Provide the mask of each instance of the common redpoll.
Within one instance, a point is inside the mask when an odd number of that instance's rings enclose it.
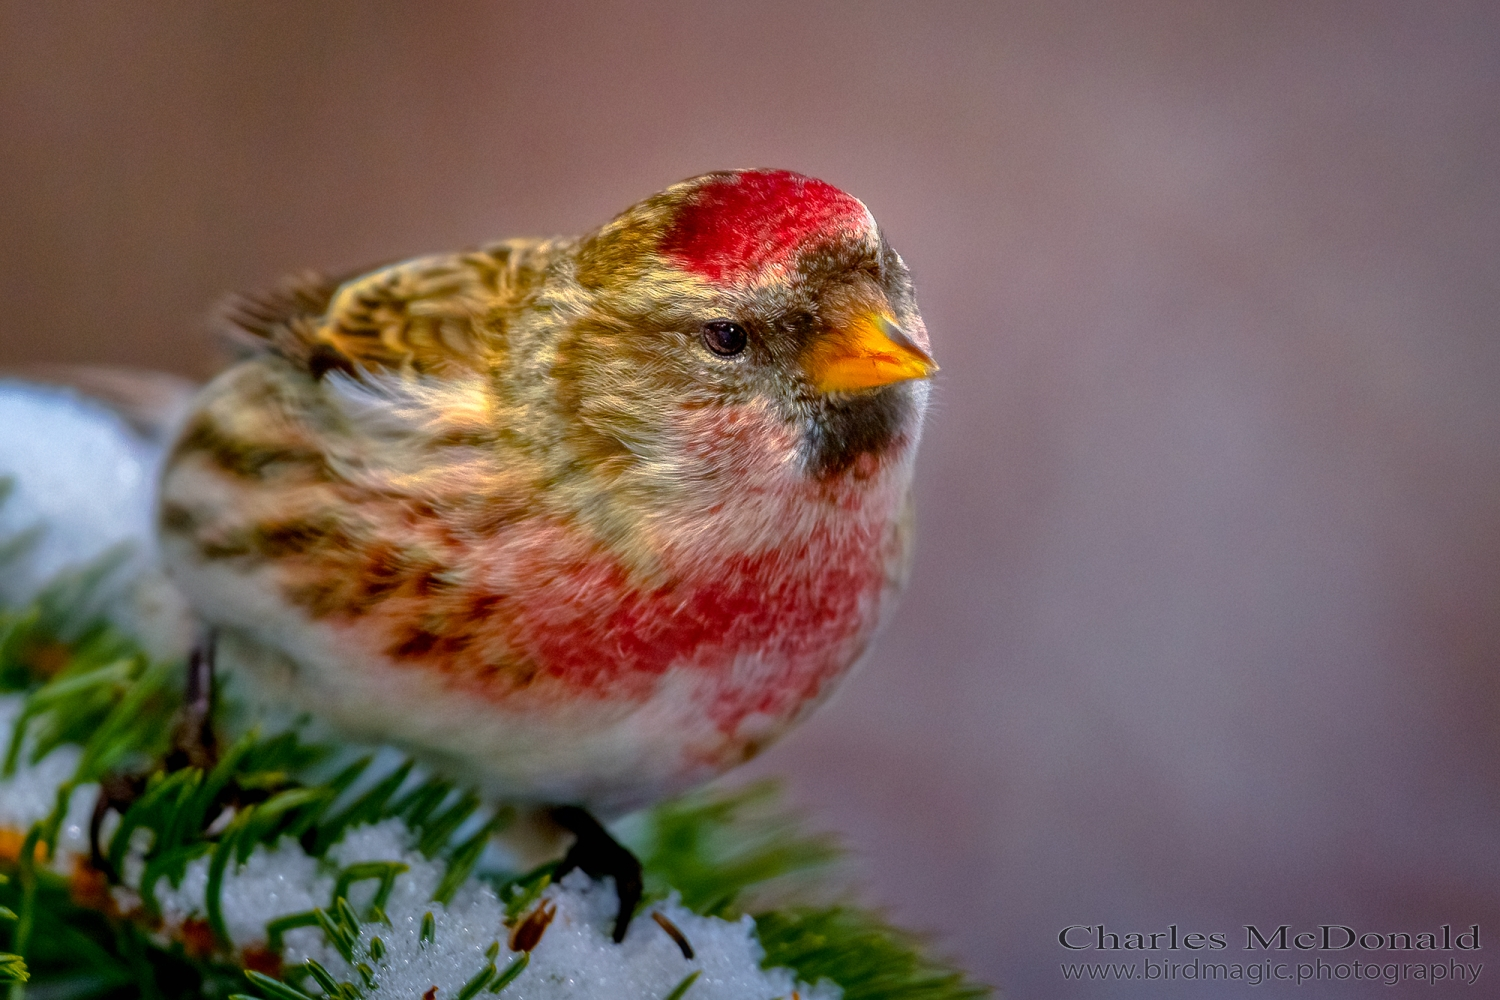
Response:
[[[933,364],[907,270],[862,203],[824,182],[777,169],[709,173],[667,188],[583,238],[501,242],[473,252],[420,257],[339,282],[306,275],[272,296],[241,301],[232,319],[255,347],[202,391],[167,464],[159,508],[165,565],[197,614],[217,630],[221,651],[264,698],[311,711],[349,735],[397,744],[499,798],[617,812],[692,786],[754,755],[825,698],[865,650],[902,584],[911,548],[911,476]]]

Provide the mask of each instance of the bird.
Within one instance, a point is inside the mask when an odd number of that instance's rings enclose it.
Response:
[[[821,703],[865,653],[904,585],[912,556],[914,463],[936,366],[907,267],[862,202],[831,184],[785,169],[711,171],[665,188],[582,237],[504,240],[469,251],[421,256],[340,278],[304,272],[266,294],[237,297],[222,314],[243,354],[196,396],[165,462],[157,514],[162,564],[250,697],[311,714],[350,737],[393,744],[497,799],[553,807],[583,843],[599,831],[579,827],[689,789],[753,757]]]

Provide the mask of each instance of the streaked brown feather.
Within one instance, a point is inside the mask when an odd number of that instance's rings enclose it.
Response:
[[[285,278],[274,288],[265,292],[235,294],[224,300],[217,311],[217,325],[227,341],[242,355],[253,355],[268,349],[310,370],[316,367],[312,356],[317,342],[315,334],[318,318],[324,314],[333,296],[345,279],[327,276],[315,271],[308,270]]]
[[[318,378],[334,369],[356,376],[360,371],[400,371],[438,375],[485,370],[503,348],[505,319],[537,285],[546,259],[545,244],[513,240],[472,252],[415,258],[336,279],[311,271],[291,277],[269,293],[231,298],[219,313],[230,339],[253,354],[269,348]]]

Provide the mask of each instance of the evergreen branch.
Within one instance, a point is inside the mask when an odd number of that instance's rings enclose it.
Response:
[[[33,763],[67,740],[69,728],[109,710],[119,699],[124,685],[132,679],[137,664],[129,659],[123,659],[93,670],[63,673],[31,694],[13,728],[5,756],[3,775],[9,777],[14,775],[31,721],[42,715],[50,716],[53,723],[50,730],[36,740],[31,759]],[[70,711],[53,711],[66,706]]]
[[[434,901],[445,904],[450,903],[457,890],[469,877],[493,834],[506,825],[513,818],[513,811],[506,809],[501,809],[471,837],[453,851],[443,878],[433,896]]]
[[[481,806],[481,799],[474,792],[466,792],[448,809],[432,819],[409,824],[413,830],[421,834],[417,848],[429,858],[433,858],[445,847],[452,836]]]
[[[173,888],[179,887],[187,866],[190,862],[210,852],[214,845],[208,841],[177,846],[157,854],[148,861],[141,877],[139,891],[148,912],[154,916],[160,916],[160,907],[155,895],[155,887],[162,877],[166,877]]]
[[[268,945],[272,951],[279,952],[284,948],[284,936],[287,931],[299,928],[320,926],[317,909],[288,915],[275,919],[267,924]]]
[[[393,808],[393,813],[399,817],[414,831],[422,828],[429,817],[454,789],[453,783],[433,777],[420,784],[398,802]]]
[[[361,796],[338,816],[317,826],[315,838],[309,852],[315,856],[321,856],[352,826],[376,822],[386,815],[384,809],[387,802],[406,780],[415,765],[413,761],[408,760]]]
[[[106,859],[113,870],[119,871],[136,829],[144,828],[154,831],[152,851],[166,845],[162,832],[166,824],[165,820],[178,800],[191,792],[183,787],[197,780],[200,772],[192,767],[172,774],[157,770],[149,779],[144,794],[126,810],[111,839]]]
[[[828,870],[843,854],[832,836],[804,833],[801,818],[778,804],[779,792],[774,782],[761,782],[730,790],[711,790],[664,803],[648,811],[641,834],[627,839],[643,863],[648,890],[659,898],[676,889],[686,907],[704,915],[736,917],[751,891],[779,884],[792,896],[797,876],[809,879]]]
[[[958,970],[924,957],[918,943],[911,935],[890,926],[871,913],[848,907],[774,911],[756,916],[757,933],[765,951],[763,967],[787,966],[806,982],[827,978],[842,987],[845,1000],[975,1000],[988,996],[989,989],[969,981]]]
[[[410,868],[407,864],[400,862],[362,862],[348,866],[340,875],[333,891],[334,900],[347,900],[349,889],[357,882],[378,879],[380,884],[371,902],[371,909],[377,913],[383,910],[394,888],[395,878]]]
[[[30,977],[24,959],[19,955],[8,953],[0,953],[0,982],[11,983],[25,983]]]
[[[321,909],[313,910],[319,927],[323,930],[325,937],[346,961],[352,963],[354,959],[355,934],[340,920]]]
[[[240,811],[226,828],[214,848],[210,863],[205,893],[205,903],[210,927],[221,946],[228,947],[231,943],[223,912],[223,881],[230,862],[256,817],[257,809],[256,804],[250,804]]]
[[[165,665],[150,665],[137,672],[129,688],[88,737],[74,779],[76,783],[90,782],[123,768],[131,758],[155,759],[164,749],[174,699],[168,693],[168,671]]]
[[[324,806],[336,797],[336,793],[327,788],[293,788],[281,792],[259,804],[251,818],[247,820],[245,830],[239,839],[236,860],[238,864],[245,864],[257,843],[271,843],[275,838],[283,820],[304,808]]]
[[[303,964],[313,978],[324,991],[325,995],[332,1000],[346,996],[344,987],[348,986],[352,988],[352,984],[339,983],[317,960],[309,959]]]
[[[346,767],[333,778],[323,784],[322,788],[327,794],[319,801],[311,803],[299,812],[298,818],[290,824],[286,832],[291,836],[302,840],[310,836],[316,840],[315,829],[323,815],[346,790],[356,783],[373,761],[373,755],[366,755]]]

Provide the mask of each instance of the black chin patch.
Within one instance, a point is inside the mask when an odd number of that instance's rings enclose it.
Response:
[[[808,431],[809,471],[820,480],[846,473],[863,454],[886,452],[904,429],[911,416],[912,406],[906,386],[893,384],[871,392],[826,398],[818,402]]]

